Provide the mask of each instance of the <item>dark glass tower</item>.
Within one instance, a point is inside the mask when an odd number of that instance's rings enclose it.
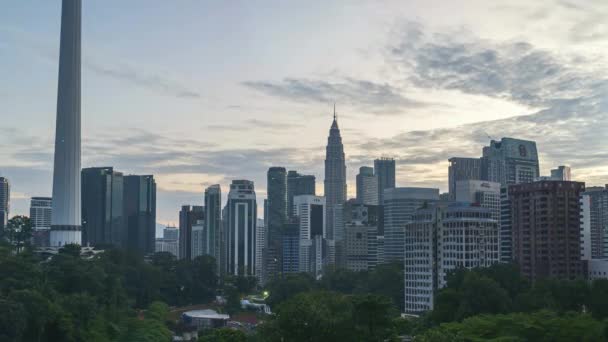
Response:
[[[0,232],[4,229],[8,221],[10,204],[10,185],[8,179],[4,177],[0,177]]]
[[[287,175],[287,207],[288,217],[293,217],[293,197],[300,195],[316,195],[316,180],[314,175],[304,175],[300,174],[296,171],[289,171]]]
[[[124,177],[124,190],[123,194],[124,208],[124,212],[127,228],[127,241],[126,245],[128,249],[144,254],[153,253],[155,248],[156,222],[156,184],[152,175],[129,175]]]
[[[396,184],[395,175],[395,160],[391,158],[382,158],[374,160],[374,173],[377,177],[378,189],[378,204],[383,206],[384,196],[384,190],[386,189],[395,188]]]
[[[325,168],[324,191],[326,199],[327,211],[326,220],[327,238],[333,240],[341,234],[334,231],[334,224],[336,213],[336,207],[345,204],[347,191],[346,178],[346,170],[344,149],[338,125],[334,105],[334,118],[330,129],[326,151]]]
[[[179,214],[179,259],[192,260],[192,227],[200,220],[204,220],[204,206],[197,206],[183,205]]]
[[[81,205],[82,211],[82,240],[84,245],[99,246],[106,245],[123,246],[126,241],[126,232],[123,211],[123,195],[124,189],[123,178],[123,174],[114,170],[112,167],[94,167],[83,169],[81,173],[82,194],[81,197],[82,201]]]
[[[221,223],[221,186],[216,184],[209,187],[205,190],[204,198],[205,210],[205,227],[207,235],[207,240],[206,253],[214,257],[216,260],[218,270],[220,266],[220,245]]]
[[[271,279],[277,276],[281,272],[280,267],[281,263],[280,258],[282,255],[281,249],[282,233],[283,228],[287,221],[287,176],[285,167],[270,167],[267,173],[267,220],[266,218],[267,230],[264,256],[265,266],[265,279]]]

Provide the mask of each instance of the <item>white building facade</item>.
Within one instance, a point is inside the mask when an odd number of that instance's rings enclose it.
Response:
[[[256,275],[256,243],[257,207],[256,196],[253,182],[248,180],[234,180],[231,184],[227,203],[224,211],[226,222],[225,221],[226,233],[226,273],[236,275],[247,275],[252,276]]]
[[[310,195],[300,195],[294,197],[293,202],[295,215],[298,219],[299,225],[299,272],[306,272],[311,273],[318,277],[322,276],[323,265],[331,259],[331,253],[328,253],[327,247],[331,245],[327,242],[326,219],[326,197]]]
[[[460,267],[470,268],[481,267],[487,267],[499,261],[499,226],[489,209],[463,203],[437,204],[416,211],[405,230],[405,260],[404,265],[405,283],[405,313],[417,315],[433,309],[433,299],[436,291],[446,285],[446,277],[449,272]]]

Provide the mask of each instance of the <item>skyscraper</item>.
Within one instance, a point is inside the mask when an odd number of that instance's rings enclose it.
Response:
[[[584,210],[586,222],[588,226],[589,253],[589,257],[595,259],[604,259],[608,258],[608,184],[604,187],[588,187],[581,197],[584,205],[586,206],[586,210]]]
[[[189,260],[193,259],[192,250],[192,232],[193,226],[197,224],[198,221],[204,221],[204,206],[197,206],[183,205],[180,211],[179,216],[179,258]]]
[[[91,168],[84,168],[81,173],[82,175],[81,183],[82,187],[82,240],[84,245],[98,246],[99,245],[111,245],[119,247],[123,246],[126,241],[126,232],[124,216],[123,195],[124,189],[123,178],[123,174],[114,170],[112,167],[95,167]]]
[[[205,210],[205,224],[207,236],[207,253],[215,258],[218,271],[220,268],[220,255],[221,247],[220,249],[221,233],[221,186],[216,184],[209,187],[205,190],[204,198]]]
[[[253,182],[248,180],[233,180],[231,184],[227,203],[224,210],[225,214],[226,238],[226,273],[236,275],[255,275],[256,239],[257,209],[256,196]]]
[[[156,184],[153,175],[128,175],[123,177],[124,193],[123,191],[124,215],[126,222],[126,244],[127,249],[144,254],[153,253],[155,249],[156,223]]]
[[[369,205],[378,205],[378,183],[377,176],[374,175],[374,168],[365,166],[359,168],[359,173],[356,177],[356,198],[359,203]]]
[[[453,203],[448,205],[442,203],[429,205],[425,208],[416,209],[405,229],[405,264],[404,274],[405,294],[405,312],[409,314],[418,314],[433,309],[433,304],[436,291],[446,285],[449,272],[461,267],[467,268],[486,267],[498,262],[499,258],[498,245],[498,223],[489,209],[476,206],[466,203]]]
[[[165,227],[163,230],[163,238],[156,238],[155,243],[155,252],[168,252],[172,254],[176,257],[179,257],[179,243],[178,239],[179,235],[179,230],[174,227]]]
[[[300,241],[299,250],[299,272],[306,272],[311,273],[318,278],[322,275],[323,268],[327,261],[328,249],[327,251],[326,209],[326,200],[323,196],[304,195],[294,196],[294,211],[299,223],[299,237]]]
[[[280,267],[282,263],[280,259],[282,255],[281,247],[282,245],[282,233],[283,227],[287,222],[287,215],[288,211],[287,204],[287,178],[286,169],[282,167],[270,167],[267,173],[267,216],[265,219],[267,223],[266,230],[266,236],[264,250],[264,268],[267,274],[264,278],[270,280],[277,276],[281,272]]]
[[[61,30],[58,83],[57,112],[54,158],[53,187],[53,210],[50,243],[50,247],[60,247],[66,244],[81,244],[81,189],[80,185],[81,157],[81,108],[80,101],[81,67],[81,0],[63,0],[62,5]]]
[[[439,201],[439,189],[427,188],[399,187],[399,188],[386,189],[384,192],[384,257],[386,262],[397,261],[403,261],[404,253],[404,232],[406,223],[410,221],[414,212],[426,203],[429,204]]]
[[[8,221],[10,208],[10,184],[7,178],[3,177],[0,177],[0,231],[4,230]]]
[[[190,246],[191,259],[207,254],[206,250],[207,244],[207,237],[205,224],[205,220],[198,220],[192,225],[190,233],[191,237],[190,242],[191,248]]]
[[[477,180],[462,180],[456,182],[455,200],[458,202],[466,202],[476,204],[482,207],[488,208],[492,213],[492,218],[498,222],[500,222],[501,208],[501,201],[500,184],[493,182]]]
[[[378,184],[378,204],[382,205],[384,197],[384,189],[396,188],[395,164],[395,160],[392,158],[383,158],[374,160],[374,174],[376,175]]]
[[[169,240],[178,240],[179,235],[179,231],[176,227],[172,227],[168,226],[163,229],[163,238]]]
[[[535,141],[530,141],[505,137],[499,141],[491,140],[490,146],[483,147],[483,156],[481,159],[481,179],[500,183],[503,187],[514,184],[533,182],[539,175],[539,163],[536,145]]]
[[[32,197],[30,203],[30,219],[32,224],[34,245],[40,247],[47,247],[49,244],[49,238],[52,216],[52,199],[49,197]]]
[[[580,194],[585,191],[584,183],[567,181],[540,181],[536,182],[513,185],[508,188],[511,205],[512,217],[513,259],[518,264],[521,273],[532,281],[543,278],[573,279],[585,276],[581,259],[581,211]]]
[[[454,199],[456,190],[456,182],[467,180],[481,180],[481,158],[471,158],[453,157],[449,159],[448,179],[450,199]]]
[[[292,171],[288,171],[287,178],[287,204],[288,216],[291,217],[293,216],[293,197],[300,195],[316,195],[316,180],[314,175],[304,175],[300,174],[296,171],[290,170]]]
[[[570,181],[571,179],[571,168],[567,166],[559,166],[555,169],[551,169],[551,177],[553,180]]]
[[[380,207],[375,205],[367,205],[348,201],[344,211],[345,233],[344,249],[345,251],[344,263],[346,268],[353,271],[363,271],[372,269],[377,265],[378,261],[377,249],[378,225],[378,211]],[[373,194],[378,194],[375,190]]]
[[[263,253],[266,243],[266,239],[267,237],[265,221],[264,219],[257,219],[256,232],[256,274],[260,283],[264,283],[266,278],[265,278],[263,266],[264,264],[264,253]]]
[[[344,149],[339,129],[334,104],[334,116],[329,135],[326,149],[325,168],[324,193],[326,200],[326,220],[327,238],[332,240],[341,235],[340,232],[335,232],[334,229],[336,217],[336,206],[343,205],[346,201],[347,190],[346,179],[346,170]]]

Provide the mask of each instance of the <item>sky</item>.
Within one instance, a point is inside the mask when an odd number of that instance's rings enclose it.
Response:
[[[323,194],[323,159],[335,101],[347,160],[348,192],[354,198],[357,169],[384,155],[397,160],[397,186],[435,187],[447,192],[447,159],[452,156],[477,157],[492,138],[510,137],[535,140],[539,151],[542,175],[558,165],[571,165],[573,178],[590,186],[608,184],[608,1],[434,1],[234,1],[84,0],[83,4],[82,63],[82,167],[113,166],[126,174],[153,174],[157,182],[157,220],[164,224],[177,223],[181,204],[202,205],[204,188],[212,184],[221,183],[224,197],[232,179],[253,179],[260,205],[266,196],[266,170],[271,166],[280,166],[317,176],[317,194]],[[0,18],[0,176],[9,177],[12,189],[11,214],[28,214],[29,197],[51,195],[61,1],[22,0],[3,3]]]

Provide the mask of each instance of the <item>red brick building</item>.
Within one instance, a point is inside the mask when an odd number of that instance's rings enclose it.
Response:
[[[584,183],[569,181],[538,181],[538,182],[519,184],[509,186],[509,197],[511,201],[513,250],[513,257],[523,275],[534,281],[540,278],[548,277],[564,279],[585,278],[583,262],[581,260],[581,238],[580,223],[581,217],[579,196],[585,189]]]

